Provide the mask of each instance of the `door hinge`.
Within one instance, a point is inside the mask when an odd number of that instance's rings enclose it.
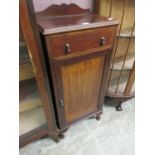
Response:
[[[64,104],[63,100],[60,100],[60,105],[63,106],[64,106]]]

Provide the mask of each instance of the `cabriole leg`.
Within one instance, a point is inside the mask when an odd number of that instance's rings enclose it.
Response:
[[[120,103],[115,107],[117,111],[122,111],[123,110],[122,107],[122,102],[118,102]]]

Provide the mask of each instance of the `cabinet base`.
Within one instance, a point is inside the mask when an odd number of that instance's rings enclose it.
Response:
[[[50,133],[48,134],[50,138],[51,138],[57,143],[60,141],[59,134],[60,133],[56,132],[54,133]]]
[[[58,130],[54,132],[50,133],[49,134],[50,139],[51,138],[57,143],[61,140],[65,138],[64,132],[65,133],[68,129],[68,128],[64,130]]]
[[[58,129],[54,132],[49,133],[49,137],[50,137],[57,143],[61,140],[65,138],[65,135],[64,134],[69,128],[70,127],[77,123],[78,122],[71,124],[68,126],[62,129]],[[88,116],[85,118],[84,119],[94,118],[99,121],[101,119],[102,111],[99,111],[90,116]]]

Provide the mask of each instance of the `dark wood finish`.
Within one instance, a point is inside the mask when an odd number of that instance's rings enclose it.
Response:
[[[41,34],[40,35],[42,39],[42,44],[44,49],[44,53],[48,66],[48,70],[50,78],[54,96],[53,101],[56,113],[56,117],[59,129],[60,129],[59,137],[64,137],[62,132],[70,126],[84,119],[94,116],[98,121],[102,112],[102,106],[106,90],[107,80],[109,72],[112,49],[114,43],[114,39],[116,35],[116,31],[118,23],[118,20],[108,18],[86,13],[80,12],[71,13],[69,14],[67,10],[72,10],[72,5],[64,6],[68,15],[60,16],[58,12],[53,16],[54,12],[53,10],[50,17],[50,11],[46,11],[42,12],[40,16],[38,14],[37,20],[38,26]]]
[[[49,54],[50,58],[54,57],[69,54],[74,52],[78,52],[87,50],[100,47],[100,46],[104,46],[110,44],[112,45],[115,27],[108,27],[104,28],[100,28],[91,30],[87,30],[78,32],[62,33],[64,34],[50,35],[46,36],[47,47]],[[67,52],[66,49],[66,44],[69,44],[70,51]],[[104,45],[101,45],[101,42],[104,35]]]
[[[37,18],[37,23],[38,21],[39,28],[42,33],[47,35],[47,34],[63,32],[67,32],[75,30],[80,30],[84,29],[100,27],[114,25],[118,25],[119,21],[115,19],[106,17],[99,16],[94,14],[88,13],[88,11],[80,8],[80,7],[77,6],[75,7],[79,10],[77,14],[76,8],[75,12],[76,13],[73,13],[75,5],[61,5],[56,7],[60,9],[54,9],[50,15],[50,11],[45,10],[41,12],[36,14]],[[58,12],[60,10],[67,13],[67,15],[62,15],[61,11],[60,12],[60,16]],[[63,9],[62,6],[66,6],[65,7],[65,11],[64,11],[64,7]],[[58,16],[54,16],[55,13]],[[68,10],[73,10],[71,11],[66,11]],[[42,15],[37,15],[40,14]],[[52,6],[51,7],[52,9]]]
[[[88,50],[81,51],[77,52],[73,52],[72,54],[69,54],[57,57],[52,58],[52,59],[60,61],[62,60],[67,62],[68,60],[69,58],[70,60],[70,61],[75,62],[73,61],[72,60],[72,58],[75,58],[80,60],[80,57],[83,56],[84,56],[99,55],[101,51],[102,53],[102,51],[106,52],[107,49],[112,48],[112,47],[111,43],[110,45],[102,46],[104,47],[95,48]]]
[[[64,132],[72,125],[84,119],[95,116],[98,121],[102,112],[102,106],[106,89],[106,84],[110,66],[111,53],[116,33],[116,28],[119,22],[118,20],[99,16],[87,13],[90,11],[82,9],[77,6],[72,4],[68,6],[64,4],[60,6],[52,6],[40,13],[37,13],[37,23],[41,34],[39,35],[34,14],[34,9],[31,0],[20,0],[20,22],[26,44],[29,50],[29,54],[31,55],[31,60],[42,100],[48,124],[47,129],[43,128],[37,129],[32,132],[20,137],[20,142],[24,145],[31,141],[32,141],[47,134],[57,142],[64,137]],[[44,51],[42,51],[40,36],[41,36]]]
[[[48,135],[48,129],[47,125],[44,125],[36,129],[25,134],[20,136],[19,139],[19,147],[22,147],[40,138],[44,137]]]
[[[48,132],[49,135],[55,140],[57,140],[59,130],[58,129],[56,123],[55,115],[53,107],[53,103],[51,97],[51,91],[49,85],[48,77],[43,55],[40,42],[40,39],[37,27],[36,22],[32,0],[20,0],[19,3],[20,19],[20,23],[22,31],[26,45],[29,50],[28,50],[31,60],[35,76],[39,90],[42,102],[47,120],[47,122],[48,128],[44,130],[37,132],[37,128],[34,132],[35,133],[34,136],[30,134],[23,136],[21,136],[20,141],[22,145],[37,139],[44,135]]]
[[[47,120],[47,126],[41,127],[21,136],[20,137],[20,146],[22,146],[41,137],[46,136],[47,134],[57,142],[64,137],[64,132],[73,124],[93,116],[98,120],[101,118],[102,110],[102,104],[104,100],[104,96],[106,89],[107,76],[109,72],[111,56],[111,53],[114,41],[114,37],[116,34],[116,26],[118,25],[119,21],[115,19],[111,19],[91,14],[89,14],[89,10],[80,8],[77,6],[72,4],[68,6],[64,4],[60,6],[52,6],[40,13],[37,13],[37,19],[38,29],[37,27],[32,0],[20,0],[20,22],[21,28],[24,38],[31,60],[42,101]],[[42,43],[44,51],[42,49],[40,38],[42,36]],[[38,27],[42,34],[39,36]],[[51,39],[48,43],[47,38]],[[60,46],[56,46],[57,43]]]
[[[111,53],[111,49],[105,50],[101,49],[103,50],[88,54],[79,56],[73,56],[67,59],[57,59],[51,60],[51,69],[52,75],[54,79],[55,85],[56,103],[58,114],[59,123],[59,127],[62,129],[69,126],[69,125],[86,117],[90,115],[94,115],[102,111],[102,105],[104,98],[103,99],[106,89],[106,85],[107,77],[109,69]],[[60,103],[63,101],[63,104]]]
[[[63,85],[64,101],[64,108],[66,116],[66,122],[69,123],[74,121],[81,117],[97,110],[97,106],[96,104],[98,101],[98,96],[100,89],[102,74],[102,72],[98,72],[98,70],[103,70],[104,65],[105,57],[97,57],[99,58],[95,58],[88,60],[79,62],[74,64],[63,66],[61,68]]]
[[[93,10],[94,14],[99,14],[100,8],[100,2],[101,4],[100,0],[94,0],[94,9]]]
[[[51,17],[47,18],[38,18],[38,22],[40,31],[44,34],[58,33],[61,32],[67,32],[75,30],[80,30],[84,29],[100,27],[105,26],[116,25],[120,22],[118,20],[105,17],[101,17],[97,15],[91,14],[87,14],[83,15],[79,14],[80,15],[75,15],[67,16],[56,18]],[[60,24],[63,23],[63,26]]]

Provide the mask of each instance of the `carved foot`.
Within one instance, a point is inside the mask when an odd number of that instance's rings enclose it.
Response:
[[[57,144],[60,140],[60,139],[58,135],[53,135],[49,134],[50,139],[51,137]]]
[[[51,137],[56,143],[60,142],[60,140],[64,138],[64,137],[63,133],[59,131],[54,131],[56,132],[51,132],[49,133],[49,137]]]
[[[115,107],[117,111],[122,111],[123,110],[120,102],[116,107]]]
[[[100,120],[101,118],[100,114],[99,116],[98,114],[96,117],[96,120]]]
[[[59,136],[60,139],[64,139],[65,137],[63,133],[60,133]]]
[[[57,143],[61,142],[60,141],[60,140],[61,139],[57,138],[53,140]]]

